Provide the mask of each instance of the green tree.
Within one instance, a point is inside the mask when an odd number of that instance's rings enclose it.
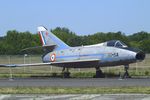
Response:
[[[150,43],[150,40],[144,40],[140,42],[140,44],[139,48],[143,50],[144,52],[149,53],[150,53],[150,45],[149,47]]]
[[[71,31],[67,28],[62,28],[58,27],[56,28],[51,30],[51,32],[57,36],[61,39],[66,43],[71,46],[91,45],[94,44],[104,42],[111,40],[120,40],[124,42],[128,45],[134,47],[139,48],[146,52],[146,53],[150,53],[150,45],[149,47],[150,41],[150,34],[147,32],[142,31],[131,35],[127,36],[123,33],[119,31],[120,32],[107,32],[109,33],[98,32],[94,34],[90,35],[79,36],[75,34],[75,33]],[[19,32],[15,30],[10,30],[12,31],[8,31],[6,36],[2,37],[0,37],[0,54],[4,55],[5,54],[17,54],[23,49],[36,46],[40,46],[41,45],[39,36],[37,35],[39,34],[33,34],[29,32]],[[35,55],[36,53],[38,54],[42,52],[38,50],[38,49],[33,52]]]

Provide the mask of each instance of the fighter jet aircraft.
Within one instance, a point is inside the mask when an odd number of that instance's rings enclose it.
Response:
[[[91,45],[85,46],[71,47],[66,44],[61,40],[58,38],[53,34],[49,32],[48,31],[45,27],[41,26],[40,25],[37,29],[42,43],[42,47],[45,52],[42,57],[42,59],[43,63],[25,64],[1,64],[0,67],[13,67],[32,66],[37,66],[52,65],[60,67],[62,67],[63,76],[65,77],[69,77],[70,74],[69,69],[70,68],[94,68],[96,69],[96,73],[95,77],[100,77],[103,75],[101,69],[99,68],[104,67],[115,66],[120,65],[124,65],[125,70],[124,77],[129,77],[128,71],[129,65],[129,64],[144,60],[145,56],[145,53],[142,51],[141,50],[129,47],[125,44],[122,42],[118,40],[112,40],[102,43]]]

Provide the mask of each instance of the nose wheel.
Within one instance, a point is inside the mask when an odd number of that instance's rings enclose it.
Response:
[[[122,78],[131,78],[131,76],[130,76],[128,71],[129,67],[129,65],[125,65],[124,68],[125,72]]]

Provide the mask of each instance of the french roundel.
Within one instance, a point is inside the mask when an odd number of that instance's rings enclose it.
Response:
[[[56,59],[56,54],[52,54],[50,57],[50,61],[54,62]]]

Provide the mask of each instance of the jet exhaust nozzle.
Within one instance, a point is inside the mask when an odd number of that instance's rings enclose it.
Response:
[[[139,60],[144,60],[145,58],[145,53],[141,51],[136,54],[136,59]]]

